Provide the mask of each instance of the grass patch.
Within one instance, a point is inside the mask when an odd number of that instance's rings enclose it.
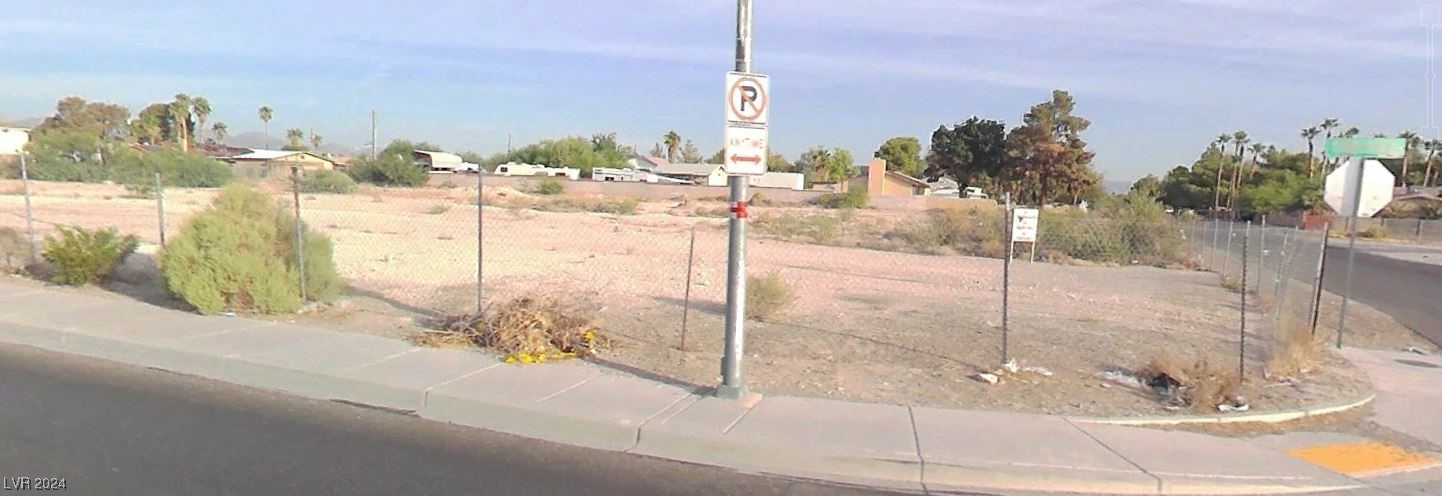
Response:
[[[437,187],[444,189],[454,189],[459,187],[458,184],[451,180],[446,180]]]
[[[547,297],[527,296],[487,308],[483,314],[465,314],[444,319],[438,330],[427,331],[414,338],[418,344],[437,347],[476,346],[501,354],[507,362],[536,363],[559,359],[588,356],[609,342],[593,319],[593,312],[576,303]]]
[[[1240,276],[1221,276],[1220,286],[1234,293],[1241,293],[1243,289],[1242,282]]]
[[[727,218],[730,214],[730,210],[728,206],[706,207],[704,206],[696,208],[693,212],[693,216],[716,218]]]
[[[18,230],[8,227],[0,227],[0,271],[7,273],[16,273],[23,269],[29,262],[30,248],[27,238]]]
[[[843,217],[826,213],[805,215],[789,213],[782,213],[777,215],[765,214],[756,218],[753,223],[754,229],[760,233],[777,237],[783,240],[819,244],[833,244],[837,242],[844,224]],[[729,210],[723,208],[725,215],[729,215]]]
[[[425,214],[432,215],[437,215],[445,213],[450,210],[450,206],[445,204],[435,204],[430,207],[424,211]]]
[[[863,208],[869,203],[869,198],[865,189],[861,188],[855,188],[843,193],[829,193],[816,198],[816,204],[822,208],[835,209],[854,209]]]
[[[1363,238],[1376,239],[1389,238],[1390,234],[1387,228],[1382,226],[1371,226],[1357,232],[1357,236]]]
[[[780,276],[779,272],[773,271],[764,276],[748,276],[746,284],[746,315],[748,319],[764,322],[774,318],[782,311],[795,301],[796,296],[790,285]]]
[[[545,178],[540,181],[533,187],[528,189],[527,193],[549,196],[559,195],[565,192],[565,185],[558,180],[553,178]]]
[[[603,213],[621,215],[632,215],[636,213],[639,203],[636,199],[628,198],[579,198],[562,197],[545,200],[527,202],[526,206],[536,210],[550,212],[584,212]]]

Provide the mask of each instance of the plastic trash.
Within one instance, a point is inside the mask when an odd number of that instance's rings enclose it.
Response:
[[[979,373],[974,376],[976,380],[990,384],[996,384],[999,382],[999,378],[997,375],[989,373]]]

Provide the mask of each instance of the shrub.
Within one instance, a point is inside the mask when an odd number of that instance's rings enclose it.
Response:
[[[451,208],[447,205],[443,204],[435,204],[428,208],[424,213],[431,215],[438,215],[446,212]]]
[[[756,230],[761,233],[775,236],[788,241],[797,241],[820,244],[831,244],[837,241],[842,231],[843,221],[839,216],[828,214],[802,215],[787,213],[783,213],[776,215],[767,214],[757,217],[753,223]],[[723,215],[729,215],[728,209]]]
[[[544,178],[529,192],[536,194],[543,195],[557,195],[563,193],[565,190],[565,186],[559,181],[553,178]]]
[[[421,344],[431,346],[477,346],[500,353],[507,362],[535,363],[555,359],[592,355],[602,346],[609,343],[593,320],[591,311],[576,303],[564,303],[554,298],[526,296],[487,309],[480,315],[470,314],[451,317],[444,320],[438,330],[425,332],[415,339]]]
[[[30,259],[30,246],[24,234],[12,228],[6,227],[0,227],[0,271],[11,273],[18,272],[26,266]]]
[[[796,297],[790,285],[782,278],[778,272],[773,271],[762,277],[752,276],[747,276],[745,301],[746,309],[746,317],[751,320],[766,321],[773,318],[795,301]]]
[[[76,227],[58,227],[59,237],[47,236],[41,255],[57,269],[52,281],[62,284],[78,286],[103,283],[121,262],[135,251],[139,243],[134,235],[121,236],[115,228],[92,230]]]
[[[348,175],[338,172],[327,170],[317,172],[305,175],[300,182],[300,190],[304,193],[315,193],[346,194],[353,193],[358,187],[357,183]]]
[[[555,198],[547,201],[528,203],[530,207],[536,210],[554,212],[585,212],[606,213],[620,215],[631,215],[636,213],[639,204],[637,200],[629,198]]]
[[[440,184],[438,188],[445,189],[453,189],[458,188],[458,184],[451,180],[447,180]]]
[[[844,193],[832,193],[823,195],[817,198],[817,204],[823,208],[836,209],[849,209],[864,208],[869,201],[868,194],[864,188],[853,188]]]
[[[187,220],[178,234],[159,254],[159,268],[168,290],[203,313],[215,313],[225,309],[266,313],[296,312],[305,302],[301,299],[295,249],[295,220],[282,209],[273,204],[268,196],[247,186],[232,185],[221,192],[211,207]],[[307,297],[312,300],[329,300],[338,295],[341,287],[332,259],[332,246],[327,236],[306,230],[303,241]]]
[[[1272,329],[1266,365],[1268,377],[1284,377],[1305,374],[1317,362],[1319,347],[1307,324],[1289,319],[1282,319]]]
[[[235,177],[230,166],[205,157],[166,148],[161,148],[143,153],[127,152],[115,154],[110,167],[110,179],[125,186],[136,196],[149,197],[153,194],[156,172],[161,175],[162,185],[166,187],[195,188],[213,188],[225,185]]]
[[[1371,226],[1357,232],[1357,237],[1378,239],[1389,237],[1389,232],[1387,228],[1383,226]]]
[[[1199,412],[1215,412],[1218,405],[1235,399],[1240,385],[1240,377],[1235,370],[1216,366],[1205,359],[1200,359],[1189,365],[1168,355],[1155,358],[1135,372],[1143,385],[1150,388],[1168,402],[1180,406],[1188,406]]]
[[[359,158],[346,169],[346,173],[354,180],[386,187],[398,186],[403,187],[415,187],[423,185],[427,180],[427,173],[416,165],[401,157],[390,155],[386,155],[373,159],[366,157]]]
[[[980,214],[953,209],[931,209],[924,218],[903,223],[885,234],[885,238],[897,241],[910,250],[925,253],[945,253],[944,247],[971,256],[998,257],[1004,256],[1004,232],[1000,213]]]

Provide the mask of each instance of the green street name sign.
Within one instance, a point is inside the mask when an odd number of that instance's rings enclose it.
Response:
[[[1398,138],[1331,138],[1326,141],[1324,150],[1329,157],[1378,158],[1389,159],[1402,158],[1405,151],[1405,140]]]

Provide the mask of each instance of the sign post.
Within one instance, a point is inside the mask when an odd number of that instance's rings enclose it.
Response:
[[[770,107],[767,77],[751,73],[752,15],[752,0],[738,0],[735,72],[727,74],[725,141],[723,145],[723,167],[729,175],[730,217],[728,223],[728,252],[725,333],[721,370],[722,382],[715,391],[717,397],[740,400],[749,396],[742,372],[742,359],[744,355],[746,202],[748,175],[764,174],[766,167],[766,126]]]
[[[1039,214],[1039,210],[1032,208],[1014,208],[1012,212],[1011,225],[1012,234],[1011,239],[1012,244],[1019,242],[1030,243],[1030,259],[1034,262],[1036,248]]]
[[[1340,310],[1336,346],[1342,348],[1351,284],[1354,268],[1357,218],[1370,217],[1391,202],[1395,176],[1374,158],[1400,158],[1405,150],[1405,140],[1381,138],[1332,138],[1326,141],[1325,149],[1329,155],[1350,157],[1345,163],[1326,177],[1324,199],[1338,215],[1348,218],[1348,258],[1343,297]]]

